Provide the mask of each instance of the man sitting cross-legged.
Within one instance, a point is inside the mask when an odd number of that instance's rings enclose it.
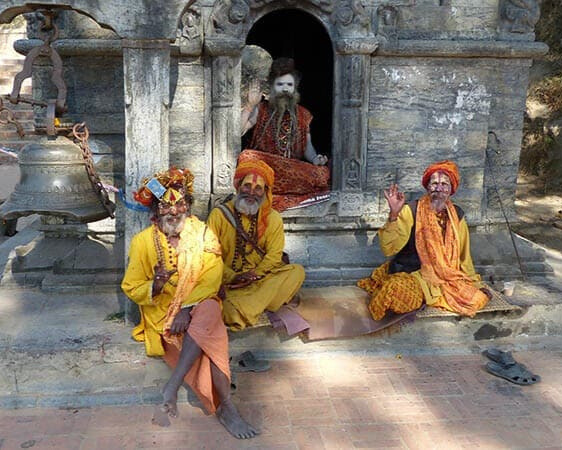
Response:
[[[304,280],[305,276],[303,267],[297,264],[285,264],[283,260],[284,240],[284,232],[282,219],[279,213],[271,208],[272,202],[272,188],[274,181],[274,172],[264,161],[247,161],[238,165],[233,179],[237,194],[233,200],[212,210],[208,219],[208,224],[221,243],[223,260],[225,264],[223,280],[226,290],[226,295],[223,305],[223,318],[227,326],[236,331],[256,324],[260,315],[266,310],[275,312],[284,304],[289,302],[298,291]]]
[[[145,181],[135,196],[136,200],[152,209],[154,223],[133,237],[129,253],[129,262],[122,284],[122,289],[129,298],[140,306],[141,323],[132,331],[133,339],[144,342],[148,356],[161,356],[174,370],[163,390],[164,403],[155,412],[155,421],[161,425],[169,425],[168,416],[177,417],[177,392],[184,380],[198,396],[206,410],[217,415],[219,420],[231,434],[238,438],[253,438],[258,432],[241,418],[230,397],[230,376],[227,332],[221,317],[221,305],[217,293],[221,285],[223,265],[219,243],[212,231],[202,222],[190,214],[193,177],[189,171],[172,168]]]
[[[482,283],[474,268],[470,252],[469,233],[463,210],[451,202],[450,198],[458,188],[460,180],[458,169],[455,163],[446,160],[432,164],[425,171],[422,178],[422,184],[427,193],[418,200],[406,203],[404,194],[394,185],[384,192],[390,211],[389,220],[378,233],[382,253],[393,258],[374,270],[371,277],[360,280],[357,285],[372,294],[369,308],[374,319],[380,321],[388,309],[396,313],[406,313],[420,308],[424,302],[429,305],[471,317],[486,305],[491,294]]]

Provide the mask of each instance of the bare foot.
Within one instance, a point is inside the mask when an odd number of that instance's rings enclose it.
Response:
[[[167,414],[171,417],[174,418],[178,417],[177,402],[177,390],[170,386],[167,382],[162,391],[163,397],[163,402],[160,406],[161,410]]]
[[[241,417],[236,408],[229,398],[221,403],[217,409],[216,414],[219,421],[232,435],[239,439],[246,439],[255,437],[260,433],[245,421]]]
[[[152,420],[152,424],[157,425],[161,427],[167,427],[171,425],[167,410],[163,405],[156,405],[154,408]]]

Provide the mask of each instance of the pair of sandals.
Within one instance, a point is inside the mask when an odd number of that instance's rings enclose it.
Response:
[[[491,360],[486,365],[486,370],[491,374],[507,380],[515,384],[522,385],[531,385],[541,381],[541,377],[529,371],[526,366],[515,361],[511,353],[502,351],[496,348],[491,348],[484,351],[483,354]]]

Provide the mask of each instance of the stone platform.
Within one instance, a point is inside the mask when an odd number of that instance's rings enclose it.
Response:
[[[130,305],[117,286],[117,280],[96,279],[96,274],[78,270],[70,275],[38,270],[13,272],[13,266],[34,242],[40,242],[42,233],[37,222],[21,230],[16,236],[0,241],[0,355],[0,408],[13,408],[46,406],[67,407],[154,403],[160,399],[160,388],[169,376],[169,370],[160,359],[146,357],[143,346],[130,338],[132,323],[126,321],[124,313]],[[510,301],[521,307],[518,311],[480,313],[473,319],[452,316],[423,318],[407,325],[360,337],[307,342],[298,337],[289,337],[266,326],[231,334],[230,349],[232,356],[251,349],[257,356],[273,359],[311,358],[321,354],[342,357],[346,354],[378,356],[475,354],[490,346],[519,350],[562,350],[562,257],[560,253],[528,242],[527,248],[533,250],[522,254],[523,263],[538,253],[545,255],[541,266],[549,270],[528,273],[526,280],[518,280]],[[509,242],[502,240],[500,245],[481,245],[476,237],[472,244],[484,258],[480,258],[485,264],[479,268],[489,281],[489,273],[501,276],[502,266],[494,266],[494,260],[503,256],[494,255],[494,249],[503,246],[507,251]],[[34,264],[41,265],[43,256],[51,264],[47,251],[33,259]],[[78,279],[82,280],[80,291],[69,292],[69,288]]]
[[[2,356],[0,370],[0,408],[13,408],[46,406],[67,407],[154,403],[160,399],[160,388],[170,374],[169,370],[159,358],[150,358],[145,355],[143,344],[134,342],[130,337],[132,325],[124,322],[122,311],[122,296],[118,293],[97,292],[94,284],[89,294],[42,293],[39,289],[1,289],[0,294],[0,352]],[[360,337],[306,343],[299,337],[289,337],[266,326],[231,334],[231,355],[250,349],[259,356],[274,359],[308,358],[320,354],[332,354],[335,358],[348,354],[364,354],[386,356],[434,354],[474,354],[490,346],[521,350],[552,349],[562,351],[562,294],[556,280],[543,280],[539,283],[531,281],[518,282],[512,301],[522,306],[520,311],[508,313],[493,312],[479,314],[473,319],[454,317],[425,318],[400,328]]]

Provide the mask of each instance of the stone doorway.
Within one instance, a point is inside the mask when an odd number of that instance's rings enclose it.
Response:
[[[271,12],[263,17],[254,24],[247,36],[246,44],[260,46],[269,52],[274,59],[280,57],[292,57],[295,61],[295,65],[302,75],[302,79],[299,89],[301,96],[301,104],[312,112],[314,118],[311,125],[311,135],[313,143],[317,151],[332,157],[333,84],[334,62],[332,43],[329,36],[323,25],[309,13],[294,9],[285,9]]]

